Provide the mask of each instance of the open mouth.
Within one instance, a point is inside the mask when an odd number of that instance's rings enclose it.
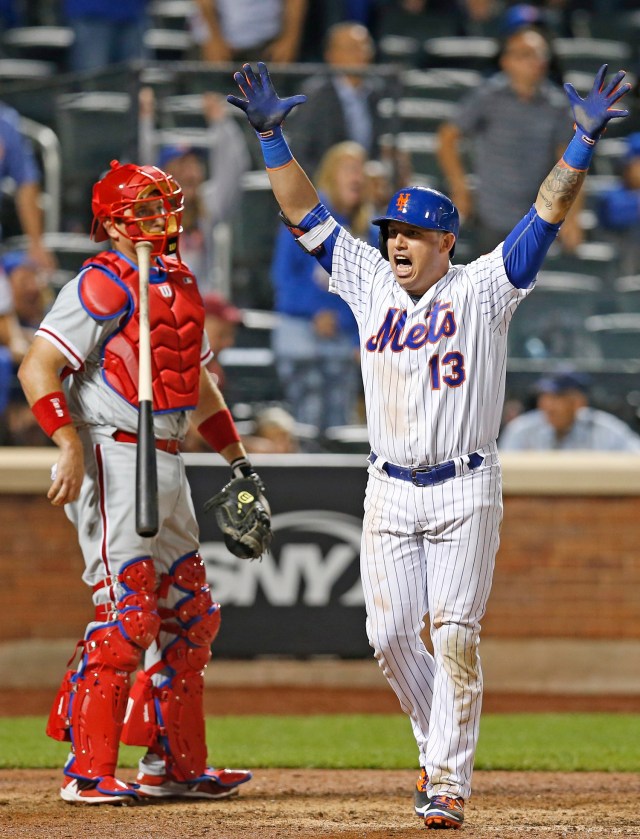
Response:
[[[412,267],[412,263],[405,255],[394,254],[394,263],[396,270],[396,274],[401,277],[406,277],[411,273]]]

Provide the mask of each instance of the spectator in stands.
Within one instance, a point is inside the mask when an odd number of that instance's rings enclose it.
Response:
[[[344,301],[328,291],[328,276],[314,258],[302,250],[288,230],[283,227],[277,239],[272,266],[272,279],[275,291],[275,309],[279,314],[278,324],[273,333],[273,347],[276,365],[289,408],[297,422],[313,426],[321,433],[328,427],[352,423],[358,396],[357,344],[358,340],[355,320]],[[332,147],[323,157],[316,180],[323,202],[338,221],[360,237],[374,240],[370,223],[371,213],[365,198],[365,173],[366,153],[362,147],[350,140]]]
[[[202,294],[226,287],[228,266],[215,246],[215,237],[220,225],[229,221],[239,205],[242,187],[242,176],[251,166],[244,133],[229,114],[227,102],[216,93],[204,93],[202,99],[203,113],[208,126],[206,146],[197,148],[189,144],[165,146],[157,150],[156,138],[154,93],[151,88],[144,88],[140,95],[140,160],[157,165],[176,179],[183,190],[185,205],[183,217],[183,232],[180,239],[181,257],[197,277]]]
[[[6,413],[9,402],[16,349],[16,338],[18,331],[13,307],[13,303],[10,285],[3,272],[0,276],[0,445],[5,445],[7,441],[7,420]],[[24,351],[20,354],[24,356]]]
[[[296,158],[307,172],[315,172],[323,155],[335,144],[348,140],[356,141],[365,149],[369,158],[388,160],[393,168],[402,170],[395,172],[395,178],[405,183],[409,180],[408,161],[396,155],[393,146],[385,142],[385,136],[392,137],[393,127],[392,118],[382,116],[378,108],[380,100],[391,95],[379,78],[367,72],[374,58],[375,47],[371,35],[363,25],[351,22],[343,22],[330,27],[326,37],[324,55],[326,66],[335,72],[313,79],[302,88],[309,101],[309,107],[297,109],[287,118],[285,132],[296,150]]]
[[[472,221],[477,253],[486,253],[506,236],[520,216],[522,206],[533,201],[539,184],[561,154],[570,136],[566,97],[548,78],[550,53],[547,40],[535,29],[524,27],[506,36],[500,52],[500,70],[489,83],[470,93],[460,102],[456,119],[440,126],[438,138],[438,159],[447,181],[450,195],[463,217]],[[559,237],[566,250],[573,251],[584,238],[579,223],[579,207],[576,201],[565,222]],[[471,170],[476,179],[475,190],[471,190],[462,141],[469,142],[472,161]]]
[[[500,34],[503,39],[519,30],[532,29],[540,33],[545,39],[549,48],[549,58],[548,77],[550,81],[558,85],[563,85],[563,73],[561,61],[555,50],[554,42],[556,37],[571,34],[566,31],[563,14],[564,10],[560,5],[553,2],[546,6],[539,6],[526,3],[515,4],[505,9],[501,19],[501,30]]]
[[[23,340],[26,344],[30,344],[46,312],[52,303],[54,296],[53,290],[47,281],[46,275],[25,251],[10,251],[3,256],[1,263],[10,284],[15,314]]]
[[[36,161],[30,146],[20,129],[20,115],[16,110],[4,103],[0,103],[0,180],[9,179],[15,184],[14,204],[22,232],[27,238],[29,256],[37,265],[46,270],[53,270],[57,264],[55,258],[43,243],[43,216],[40,204],[40,175]]]
[[[198,13],[194,18],[192,27],[195,41],[200,45],[202,59],[210,62],[233,61],[249,62],[259,60],[275,63],[288,63],[297,60],[307,8],[307,0],[262,0],[258,3],[253,0],[196,0]]]
[[[247,453],[284,454],[300,452],[300,445],[296,431],[296,423],[294,417],[281,406],[270,406],[259,411],[255,419],[253,432],[242,437]]]
[[[126,0],[126,2],[114,2],[114,0],[63,0],[63,21],[73,30],[74,38],[70,53],[69,68],[72,72],[82,73],[103,69],[107,66],[148,57],[144,39],[149,24],[147,14],[148,0]]]
[[[502,30],[502,23],[503,3],[499,0],[459,0],[458,5],[459,9],[457,34],[475,37],[496,37],[500,35]]]
[[[46,445],[49,441],[36,422],[17,380],[16,372],[53,297],[51,290],[44,278],[44,274],[26,252],[7,252],[0,262],[0,441],[6,445]]]
[[[634,433],[626,423],[609,413],[588,406],[588,398],[590,383],[588,377],[575,371],[563,371],[544,378],[537,383],[537,408],[514,418],[504,426],[498,442],[501,451],[591,450],[640,452],[640,436]]]
[[[597,211],[599,222],[615,241],[619,255],[621,274],[635,274],[640,272],[640,132],[635,132],[626,137],[626,152],[623,159],[621,176],[619,185],[603,193],[598,200]]]
[[[394,192],[392,174],[389,166],[377,160],[368,160],[365,165],[365,182],[366,199],[370,206],[374,217],[385,215],[390,200]]]

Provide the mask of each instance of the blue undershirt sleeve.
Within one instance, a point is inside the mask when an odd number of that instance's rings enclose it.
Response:
[[[333,230],[323,239],[321,245],[309,250],[304,244],[300,243],[305,250],[313,255],[324,269],[331,275],[333,250],[341,226],[334,220]],[[323,203],[318,203],[296,226],[288,225],[292,233],[298,238],[302,238],[302,235],[327,222],[331,219],[331,215]]]
[[[502,251],[507,277],[516,288],[527,288],[531,286],[543,263],[549,249],[555,239],[562,223],[553,224],[542,220],[538,215],[534,207],[528,212],[507,236],[504,242]]]
[[[339,233],[342,228],[338,224],[329,236],[324,242],[324,247],[321,253],[316,255],[316,259],[325,270],[330,274],[332,273],[332,268],[333,250]]]

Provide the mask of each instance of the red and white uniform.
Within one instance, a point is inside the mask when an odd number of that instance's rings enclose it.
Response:
[[[85,565],[83,580],[92,588],[96,614],[85,630],[80,666],[66,675],[46,731],[54,738],[73,742],[65,773],[70,778],[110,784],[109,795],[122,793],[118,781],[112,790],[119,740],[150,747],[143,761],[145,771],[183,783],[195,782],[207,770],[202,702],[203,673],[219,623],[218,604],[213,604],[199,552],[199,532],[183,461],[175,445],[157,451],[159,530],[154,538],[141,537],[136,531],[134,493],[136,458],[138,351],[139,326],[137,266],[121,254],[107,250],[85,263],[78,276],[64,287],[36,334],[54,344],[65,356],[69,365],[62,376],[71,414],[84,448],[85,475],[78,500],[65,506],[65,512],[76,527]],[[213,357],[204,330],[204,307],[193,275],[174,258],[155,259],[150,275],[149,294],[155,437],[176,443],[186,434],[188,410],[197,406],[201,367]],[[130,675],[145,655],[144,691],[138,690],[128,713],[132,723],[123,729]],[[162,685],[164,731],[163,740],[152,695],[153,685]],[[63,788],[63,797],[75,794]]]
[[[68,516],[80,528],[79,537],[86,564],[83,580],[92,586],[106,575],[117,573],[120,562],[149,553],[149,540],[136,535],[132,480],[135,473],[136,445],[115,442],[112,435],[118,429],[134,434],[137,430],[136,392],[137,388],[137,315],[135,301],[138,268],[125,257],[110,250],[87,261],[77,277],[64,286],[36,334],[52,342],[66,356],[70,375],[63,381],[72,417],[84,443],[86,475],[79,500],[64,507]],[[196,405],[200,367],[213,358],[204,329],[204,316],[200,295],[192,274],[172,257],[153,263],[149,283],[152,362],[154,377],[154,433],[159,439],[183,439],[188,425],[188,408]],[[157,450],[160,514],[160,530],[151,547],[156,562],[170,564],[178,557],[198,549],[198,530],[181,457]],[[168,387],[178,381],[182,392]],[[99,591],[95,596],[96,602],[105,594]],[[167,367],[167,360],[175,362],[173,369]],[[180,347],[181,333],[188,333]],[[182,382],[189,380],[189,390]]]

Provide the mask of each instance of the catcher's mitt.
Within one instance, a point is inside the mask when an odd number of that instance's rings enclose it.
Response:
[[[225,543],[229,551],[240,558],[247,559],[257,558],[267,551],[271,542],[270,508],[263,494],[264,487],[255,472],[252,476],[233,478],[223,489],[206,502],[204,506],[205,511],[213,510],[218,525],[224,536]]]

